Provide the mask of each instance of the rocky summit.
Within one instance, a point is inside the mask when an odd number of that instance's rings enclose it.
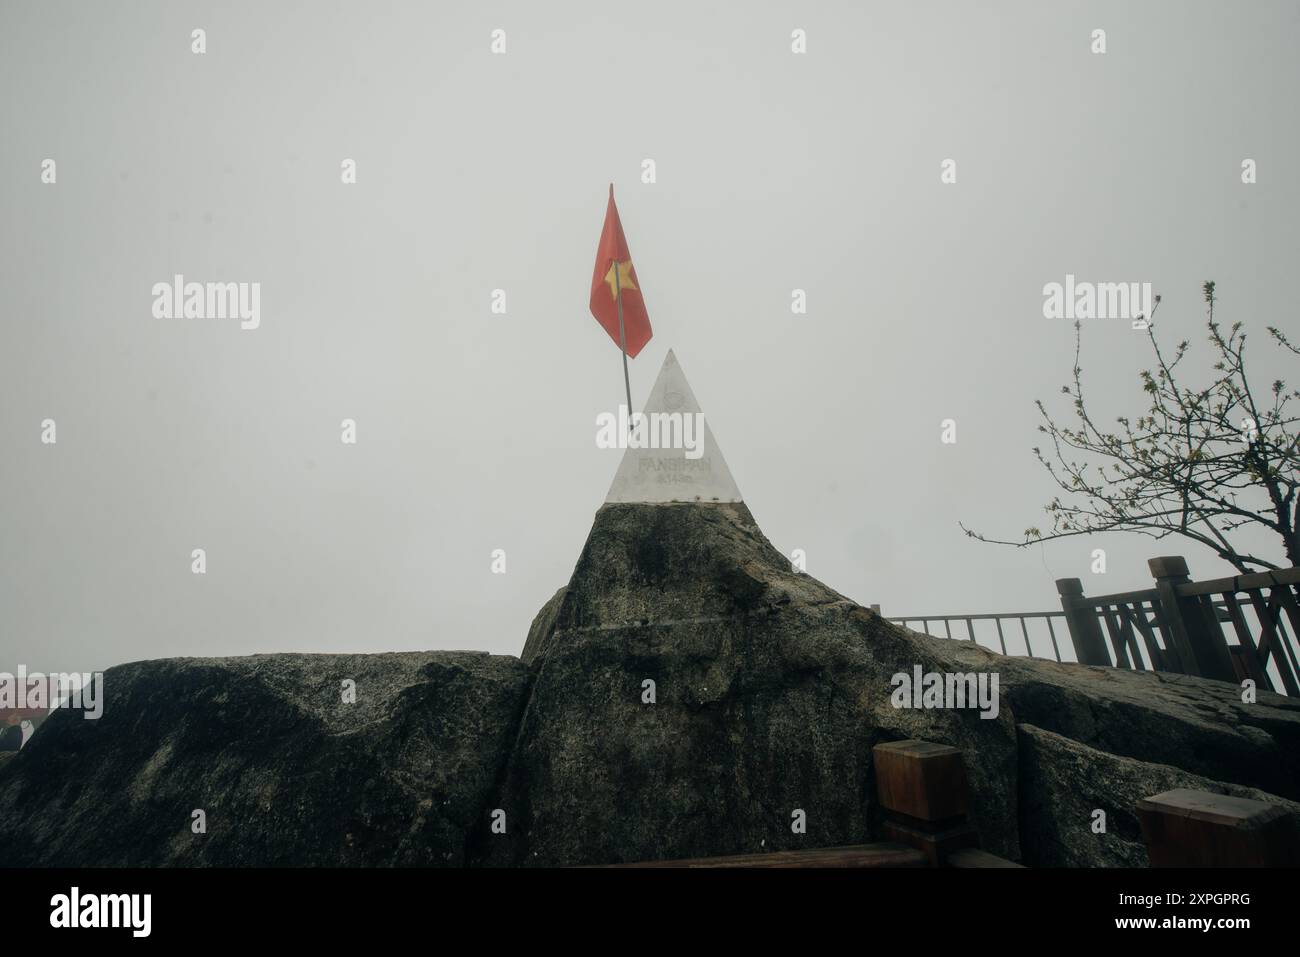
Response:
[[[1178,675],[1120,670],[1002,656],[970,642],[929,637],[895,626],[799,571],[766,540],[744,504],[607,504],[599,513],[570,583],[537,616],[523,654],[535,677],[505,774],[501,802],[516,813],[518,828],[487,846],[484,862],[584,862],[679,858],[862,843],[880,834],[871,752],[876,743],[913,737],[961,749],[972,789],[972,818],[986,849],[1013,859],[1060,865],[1145,863],[1131,833],[1093,835],[1090,814],[1097,807],[1134,826],[1132,774],[1147,775],[1157,793],[1177,781],[1221,782],[1223,794],[1237,786],[1300,799],[1300,704],[1271,693],[1246,706],[1233,685]],[[977,708],[895,708],[892,677],[926,672],[998,674],[997,717],[983,717]],[[1129,777],[1075,779],[1081,752],[1124,764]],[[794,834],[789,824],[796,808],[806,814],[807,834]]]
[[[1300,702],[1268,693],[1244,705],[1235,686],[1197,678],[1004,657],[972,643],[929,637],[895,626],[799,571],[767,541],[743,503],[608,503],[600,509],[570,581],[538,613],[519,658],[463,652],[161,660],[120,666],[105,673],[105,714],[96,721],[56,711],[23,749],[0,764],[0,865],[566,865],[676,859],[858,844],[882,839],[872,760],[874,744],[913,737],[960,749],[972,790],[970,817],[985,850],[1035,866],[1144,866],[1147,862],[1133,807],[1139,798],[1178,786],[1274,802],[1300,827]],[[898,707],[894,675],[974,673],[996,675],[996,708]],[[1112,823],[1105,834],[1092,833],[1092,813],[1100,807]],[[790,827],[802,810],[807,832]],[[355,703],[340,692],[351,681]]]
[[[156,866],[463,865],[467,842],[492,795],[528,683],[527,669],[515,658],[468,652],[358,655],[269,655],[222,659],[174,659],[127,664],[105,672],[106,707],[100,720],[85,720],[79,712],[56,710],[22,750],[0,766],[0,866]],[[355,682],[355,703],[344,703],[343,681]],[[196,833],[196,812],[202,812],[203,833]]]

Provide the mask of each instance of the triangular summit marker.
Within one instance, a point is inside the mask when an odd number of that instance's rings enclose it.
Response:
[[[737,503],[743,500],[705,418],[702,446],[697,446],[701,453],[697,458],[687,457],[687,448],[627,448],[606,499],[607,503],[724,502]],[[655,413],[686,416],[702,412],[672,350],[669,350],[643,410],[647,417]]]

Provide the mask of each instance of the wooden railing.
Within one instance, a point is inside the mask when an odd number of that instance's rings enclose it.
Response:
[[[1187,617],[1199,616],[1215,647],[1227,647],[1233,679],[1239,681],[1249,678],[1272,691],[1284,689],[1287,695],[1300,696],[1300,663],[1296,638],[1300,633],[1300,603],[1296,600],[1300,585],[1300,567],[1276,571],[1198,582],[1189,581],[1177,588],[1180,599],[1188,603]],[[1229,623],[1238,642],[1229,645],[1222,626]],[[1280,678],[1281,689],[1273,682],[1271,674]],[[1253,613],[1254,627],[1247,619],[1247,613]],[[1292,626],[1289,634],[1286,625],[1288,620]]]
[[[1100,596],[1085,596],[1080,579],[1057,580],[1062,611],[992,614],[904,616],[888,619],[907,627],[919,622],[925,634],[932,634],[930,623],[943,624],[943,637],[979,641],[975,622],[994,621],[999,650],[1007,655],[1008,630],[1015,639],[1014,626],[1004,630],[1003,622],[1018,623],[1026,655],[1035,656],[1028,622],[1045,621],[1046,635],[1039,635],[1050,640],[1054,659],[1131,669],[1175,672],[1234,682],[1251,679],[1261,688],[1300,697],[1300,578],[1300,567],[1200,582],[1191,581],[1184,558],[1171,556],[1152,559],[1148,563],[1156,584],[1153,588]],[[966,633],[953,634],[952,623],[964,623]],[[1063,658],[1058,635],[1069,642]]]

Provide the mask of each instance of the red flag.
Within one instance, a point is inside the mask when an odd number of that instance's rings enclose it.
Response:
[[[652,330],[639,284],[614,200],[611,183],[605,220],[596,258],[591,290],[590,307],[592,314],[611,337],[616,345],[620,343],[617,292],[621,292],[626,354],[634,359],[652,336]]]

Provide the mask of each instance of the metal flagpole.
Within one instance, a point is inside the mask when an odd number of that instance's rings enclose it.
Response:
[[[628,360],[627,356],[621,295],[621,287],[619,271],[619,263],[616,253],[613,262],[613,267],[615,282],[619,330],[620,346],[622,353],[628,412],[629,433],[633,432],[633,411],[630,390],[630,381],[628,369]]]

